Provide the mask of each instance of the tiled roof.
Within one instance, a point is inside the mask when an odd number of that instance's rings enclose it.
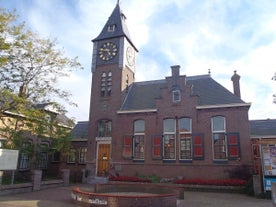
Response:
[[[90,122],[86,121],[79,121],[72,130],[71,132],[73,139],[88,139],[88,123]]]
[[[217,82],[208,75],[203,75],[201,76],[197,76],[187,77],[187,84],[192,85],[193,87],[193,94],[198,96],[199,97],[198,101],[198,105],[200,106],[205,105],[211,105],[226,104],[230,104],[245,103],[239,97],[235,95]]]
[[[198,76],[191,76],[186,79],[188,84],[192,86],[193,95],[198,96],[198,106],[210,105],[227,104],[231,104],[246,103],[237,96],[232,93],[210,77],[209,75],[202,75]],[[135,110],[156,109],[156,99],[161,98],[161,88],[167,87],[167,83],[165,79],[161,80],[140,82],[133,83],[129,90],[129,92],[120,110]]]
[[[276,119],[267,119],[265,120],[251,120],[250,123],[250,135],[253,136],[276,136]]]
[[[132,84],[129,91],[128,95],[127,95],[122,107],[121,106],[121,110],[132,110],[151,109],[156,109],[155,102],[157,98],[161,98],[161,91],[160,89],[165,86],[166,86],[166,81],[164,80],[157,80],[155,81],[137,82]]]

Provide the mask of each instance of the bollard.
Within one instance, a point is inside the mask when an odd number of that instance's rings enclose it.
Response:
[[[42,175],[42,171],[40,170],[34,170],[33,173],[33,178],[32,176],[33,182],[33,191],[37,191],[41,189],[41,183]]]
[[[61,170],[62,174],[62,178],[64,183],[64,186],[68,186],[70,182],[70,169],[63,169]]]

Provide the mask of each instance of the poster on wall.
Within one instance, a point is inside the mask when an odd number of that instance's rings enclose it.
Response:
[[[263,159],[264,175],[267,176],[276,176],[276,146],[263,146],[262,149]]]

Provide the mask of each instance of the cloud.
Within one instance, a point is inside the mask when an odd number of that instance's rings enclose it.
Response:
[[[241,1],[217,0],[169,0],[165,1],[155,0],[133,0],[131,1],[121,1],[121,8],[126,16],[128,28],[133,41],[139,50],[136,71],[136,81],[162,79],[170,74],[170,65],[181,65],[181,73],[189,76],[207,74],[210,67],[212,77],[229,90],[232,91],[232,83],[230,79],[236,69],[241,77],[241,92],[243,100],[253,103],[249,112],[250,118],[261,118],[276,117],[272,94],[276,92],[276,82],[270,79],[276,71],[276,60],[274,56],[276,52],[276,15],[275,11],[276,5],[276,0],[245,0]],[[69,114],[75,116],[77,120],[84,120],[88,118],[91,85],[91,65],[92,45],[91,40],[99,34],[115,6],[115,0],[98,1],[94,0],[78,0],[58,1],[54,0],[42,1],[28,0],[28,5],[20,0],[13,0],[15,6],[19,9],[19,13],[30,28],[44,36],[53,38],[57,37],[60,46],[64,48],[68,56],[73,57],[78,56],[84,70],[73,74],[72,78],[61,83],[72,91],[73,97],[80,106],[76,109],[71,109]],[[8,7],[12,6],[7,3],[3,2]]]

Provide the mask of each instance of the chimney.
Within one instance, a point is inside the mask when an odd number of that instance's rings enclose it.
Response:
[[[172,74],[173,84],[176,85],[177,84],[177,80],[179,76],[180,66],[181,65],[173,65],[175,66],[171,66],[171,70]]]
[[[241,98],[240,89],[240,83],[239,85],[240,76],[235,72],[237,72],[235,69],[234,74],[231,78],[231,79],[233,83],[234,94],[240,98]]]

